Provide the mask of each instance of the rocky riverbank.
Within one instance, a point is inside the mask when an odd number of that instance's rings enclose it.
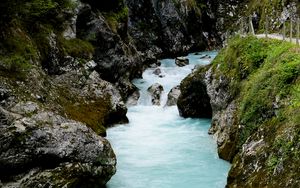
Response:
[[[232,162],[232,167],[229,173],[227,187],[296,187],[300,186],[299,171],[300,160],[299,129],[299,76],[300,67],[299,47],[289,43],[273,40],[258,39],[250,37],[241,39],[237,37],[231,41],[227,47],[221,51],[211,65],[199,68],[185,79],[180,86],[181,94],[178,101],[179,113],[185,117],[206,117],[208,112],[212,109],[212,124],[209,132],[217,139],[219,157]],[[209,107],[205,101],[210,101]]]
[[[169,56],[187,52],[192,49],[202,49],[217,46],[217,38],[211,25],[205,26],[211,20],[200,4],[182,1],[168,1],[164,2],[145,0],[136,1],[130,0],[115,0],[103,3],[90,0],[53,0],[45,1],[35,0],[25,1],[5,1],[0,4],[0,143],[0,180],[2,187],[50,187],[98,187],[104,185],[116,171],[116,158],[110,145],[106,139],[101,137],[106,135],[106,128],[117,123],[127,123],[126,110],[125,102],[130,95],[138,93],[137,89],[131,82],[132,78],[140,77],[145,67],[157,62],[158,57]],[[193,28],[193,20],[197,21],[197,28]]]

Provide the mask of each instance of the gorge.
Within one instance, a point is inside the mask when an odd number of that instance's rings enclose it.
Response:
[[[197,55],[191,54],[187,56],[189,60],[189,65],[182,67],[177,66],[174,59],[166,59],[161,61],[159,68],[161,71],[160,75],[152,74],[158,68],[150,68],[145,71],[143,75],[143,79],[138,79],[134,80],[135,85],[139,88],[140,95],[140,99],[137,105],[128,108],[129,124],[115,127],[108,129],[108,140],[110,141],[118,159],[117,172],[107,184],[108,188],[128,187],[135,188],[147,186],[148,187],[158,187],[162,186],[167,188],[186,187],[224,187],[226,184],[226,178],[230,165],[218,158],[215,143],[211,136],[207,134],[210,123],[210,119],[185,119],[180,117],[176,106],[166,106],[169,91],[174,87],[179,84],[181,80],[191,72],[195,65],[204,65],[210,62],[217,52],[204,52]],[[160,83],[163,87],[160,106],[152,105],[150,94],[147,90],[148,87],[155,83]],[[206,55],[212,57],[209,59],[199,59]]]
[[[183,148],[169,152],[167,148],[180,141],[174,138],[184,134],[182,142],[186,142],[199,150],[185,157],[211,159],[210,163],[223,164],[215,168],[223,170],[211,173],[220,173],[222,180],[209,178],[211,182],[220,182],[219,187],[271,187],[299,187],[299,81],[299,46],[286,42],[268,39],[258,39],[254,37],[237,37],[237,33],[250,31],[247,24],[242,24],[244,18],[251,16],[255,31],[263,34],[267,22],[269,32],[280,33],[283,27],[283,21],[287,21],[286,28],[293,27],[292,21],[299,17],[299,0],[278,1],[228,0],[113,0],[104,2],[93,0],[2,0],[0,4],[0,187],[90,187],[117,186],[122,176],[122,162],[129,162],[130,157],[122,158],[123,154],[138,152],[133,150],[119,150],[119,143],[138,142],[131,131],[140,130],[140,136],[147,133],[143,128],[154,134],[159,139],[149,138],[155,148],[155,141],[162,143],[170,138],[165,135],[174,134],[167,146],[159,149],[168,151],[162,156],[179,159],[182,153],[187,154]],[[185,78],[198,60],[203,61],[202,56],[195,54],[190,55],[190,65],[183,59],[188,53],[205,50],[220,50],[217,56],[211,64],[204,66],[196,66],[192,73]],[[164,74],[168,66],[175,66],[175,61],[165,58],[176,58],[185,74],[176,72],[177,77],[172,78]],[[192,187],[198,187],[202,183],[201,174],[196,173],[195,177],[186,172]],[[154,85],[149,90],[153,95],[151,99],[146,97],[145,92],[150,85],[140,82],[154,78],[160,85]],[[164,107],[168,92],[182,80],[180,85],[173,89],[173,99],[167,102],[169,106],[177,103],[180,117],[175,106]],[[154,125],[148,124],[146,115],[157,116],[166,113],[165,118],[152,120]],[[207,149],[209,154],[201,154],[201,144],[197,145],[193,142],[208,142]],[[220,158],[232,163],[226,182],[224,174],[229,165],[216,158],[217,153]],[[149,146],[149,151],[140,146],[141,155],[152,155],[155,160],[155,153]],[[217,144],[216,152],[212,138],[204,133],[209,129]],[[161,64],[161,68],[153,74],[148,72]],[[188,118],[212,118],[210,129],[208,119],[196,120]],[[173,183],[181,185],[176,177]],[[164,175],[153,174],[155,179]],[[166,124],[174,124],[168,130]],[[178,165],[183,173],[184,165]],[[114,176],[119,167],[121,173]],[[135,185],[143,188],[148,185]],[[159,169],[166,174],[171,173]],[[140,92],[141,98],[137,101]]]

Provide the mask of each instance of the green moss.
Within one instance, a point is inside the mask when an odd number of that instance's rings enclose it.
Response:
[[[85,123],[88,127],[92,128],[98,135],[106,136],[105,120],[109,113],[111,108],[110,103],[110,97],[99,98],[96,100],[91,101],[91,99],[88,100],[70,92],[70,90],[65,88],[61,88],[61,89],[57,91],[59,95],[56,102],[62,106],[61,113],[67,115],[68,117],[77,121]]]
[[[5,36],[5,40],[0,41],[0,71],[5,75],[9,77],[14,77],[18,79],[24,79],[28,70],[29,70],[33,63],[38,60],[37,48],[32,41],[31,37],[24,32],[21,27],[19,22],[15,22],[12,27],[6,29],[7,35]]]
[[[90,59],[92,56],[94,52],[94,48],[90,42],[75,38],[73,39],[66,39],[62,37],[59,37],[58,39],[59,45],[65,55],[69,55],[73,57],[76,57],[84,59]]]

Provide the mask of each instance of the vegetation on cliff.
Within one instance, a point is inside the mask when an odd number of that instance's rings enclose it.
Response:
[[[232,161],[233,164],[228,176],[228,187],[242,186],[251,187],[296,187],[300,185],[299,173],[300,155],[300,105],[300,47],[291,43],[268,39],[258,39],[254,37],[233,37],[227,47],[222,50],[210,66],[200,68],[182,82],[181,87],[183,95],[190,88],[197,87],[196,83],[201,82],[200,88],[205,84],[211,101],[213,112],[212,133],[216,134],[219,147],[219,153],[222,158]],[[206,97],[205,93],[193,93],[188,96]],[[181,96],[180,100],[187,100],[194,101],[186,96]]]
[[[276,118],[282,123],[293,125],[294,124],[299,124],[297,114],[291,116],[291,109],[297,109],[300,100],[299,96],[296,92],[300,85],[299,79],[300,69],[300,48],[293,44],[276,40],[258,39],[254,37],[240,38],[236,37],[229,44],[227,48],[221,51],[213,63],[213,68],[216,74],[226,76],[230,81],[231,94],[239,101],[239,106],[237,114],[240,124],[245,126],[239,137],[239,147],[243,144],[249,136],[263,124],[268,124]]]

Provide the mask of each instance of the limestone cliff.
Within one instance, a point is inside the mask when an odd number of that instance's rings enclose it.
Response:
[[[235,37],[209,66],[200,68],[185,79],[180,86],[182,93],[178,102],[180,111],[189,109],[199,117],[205,116],[206,108],[202,103],[197,106],[190,106],[196,99],[210,100],[212,111],[212,123],[210,131],[217,140],[219,157],[232,162],[232,167],[228,175],[227,187],[299,187],[300,183],[299,174],[299,166],[300,162],[299,153],[299,112],[299,65],[299,47],[292,44],[271,40],[258,39],[250,37],[246,38]]]

